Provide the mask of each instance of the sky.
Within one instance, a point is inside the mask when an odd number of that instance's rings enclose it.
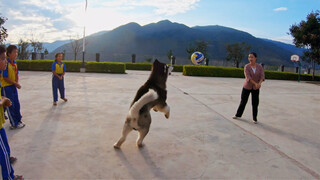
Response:
[[[184,24],[190,27],[199,26],[218,25],[232,28],[247,32],[256,37],[274,40],[292,44],[292,37],[288,34],[290,26],[294,24],[299,24],[302,20],[306,20],[307,15],[313,11],[320,10],[320,0],[87,0],[87,8],[85,12],[86,0],[0,0],[0,15],[8,19],[3,26],[7,28],[9,36],[6,43],[17,43],[19,39],[30,40],[30,39],[43,42],[52,42],[58,40],[66,40],[83,37],[84,25],[86,29],[85,35],[89,35],[101,31],[111,30],[131,22],[135,22],[141,25],[141,26],[167,19],[173,22]]]

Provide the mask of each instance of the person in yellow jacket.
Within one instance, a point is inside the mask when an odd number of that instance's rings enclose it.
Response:
[[[14,175],[14,171],[11,164],[13,159],[17,159],[13,157],[10,157],[10,149],[8,141],[6,134],[5,129],[3,126],[4,122],[5,124],[4,111],[3,107],[7,107],[12,105],[11,101],[8,98],[0,96],[0,162],[2,177],[3,180],[7,180],[11,179],[16,180],[22,180],[23,178],[22,176]],[[7,62],[6,59],[6,54],[5,56],[6,49],[2,46],[0,46],[0,71],[4,70],[6,67]],[[0,87],[1,89],[1,85],[0,83]]]
[[[20,104],[18,96],[18,90],[16,90],[21,88],[21,86],[19,83],[19,73],[16,61],[15,61],[17,57],[17,48],[15,45],[11,45],[7,47],[7,64],[6,68],[2,71],[1,76],[1,84],[3,88],[2,92],[4,96],[10,99],[13,105],[8,108],[6,108],[7,112],[11,125],[10,129],[19,129],[24,127],[26,125],[21,121],[22,117],[20,111]]]

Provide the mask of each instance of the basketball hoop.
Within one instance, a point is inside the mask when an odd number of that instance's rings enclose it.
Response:
[[[299,56],[295,54],[291,56],[291,61],[294,62],[298,62],[299,60]]]

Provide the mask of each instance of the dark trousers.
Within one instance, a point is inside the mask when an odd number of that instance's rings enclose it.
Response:
[[[241,101],[236,114],[237,117],[241,117],[243,113],[248,100],[248,98],[251,92],[252,106],[253,120],[257,120],[258,109],[259,101],[259,89],[255,90],[248,90],[244,88],[242,90],[241,97]]]
[[[55,76],[53,74],[52,83],[53,97],[53,101],[56,102],[58,101],[58,88],[60,93],[60,98],[63,98],[61,99],[65,98],[65,93],[64,82],[64,78],[61,80]]]
[[[10,149],[7,138],[6,133],[4,128],[1,128],[0,131],[0,162],[2,175],[2,179],[4,180],[13,179],[14,177],[14,171],[10,163]]]
[[[10,99],[12,103],[12,105],[11,106],[6,108],[9,119],[12,126],[17,126],[21,121],[20,105],[17,88],[16,87],[15,85],[9,85],[11,86],[7,86],[3,87],[3,93],[2,95]]]

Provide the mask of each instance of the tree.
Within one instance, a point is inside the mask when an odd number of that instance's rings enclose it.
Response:
[[[197,51],[201,52],[204,56],[205,57],[207,57],[207,50],[208,42],[206,42],[202,40],[198,41],[195,41],[195,46],[192,44],[194,43],[190,43],[188,48],[186,50],[188,54],[188,58],[190,58],[193,53]]]
[[[228,44],[226,47],[228,53],[226,59],[227,61],[232,60],[234,61],[234,65],[238,68],[240,63],[248,52],[250,50],[251,46],[246,44],[245,42],[241,42],[241,43]]]
[[[3,44],[6,40],[7,36],[8,38],[7,29],[3,27],[3,24],[6,22],[7,18],[2,16],[0,16],[0,44]]]
[[[28,56],[30,52],[29,52],[28,48],[30,45],[31,44],[27,41],[22,40],[24,39],[20,39],[18,43],[18,59],[23,60],[29,59],[28,58]]]
[[[83,47],[82,42],[83,41],[79,39],[79,37],[78,35],[76,39],[72,39],[70,36],[70,45],[74,55],[74,60],[76,60],[78,52],[79,53],[80,53]]]
[[[294,37],[293,42],[296,46],[297,47],[309,49],[305,51],[302,60],[309,59],[312,61],[312,65],[313,73],[312,77],[314,80],[315,68],[315,63],[316,63],[320,64],[320,15],[319,17],[320,11],[318,10],[315,12],[311,11],[311,13],[307,15],[307,20],[305,21],[301,21],[298,25],[296,24],[292,25],[289,30],[290,30],[290,34]]]
[[[33,48],[33,53],[42,53],[43,48],[44,50],[43,43],[38,40],[34,37],[36,35],[32,34],[31,36],[33,37],[29,40],[32,48]]]

